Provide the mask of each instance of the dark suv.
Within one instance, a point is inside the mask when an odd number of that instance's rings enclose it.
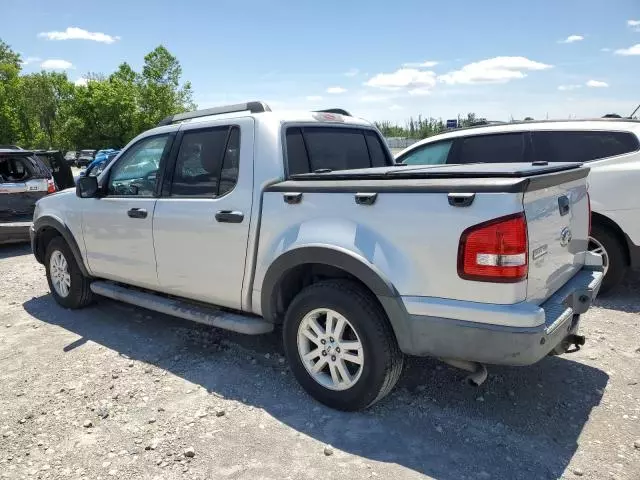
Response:
[[[0,148],[0,244],[28,241],[29,237],[28,230],[32,219],[36,201],[46,195],[75,185],[72,173],[61,152],[57,151],[26,151],[13,146],[9,146],[13,148]]]

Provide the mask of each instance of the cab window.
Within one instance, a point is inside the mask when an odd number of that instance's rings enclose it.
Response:
[[[451,140],[425,144],[405,154],[397,159],[398,163],[401,163],[409,165],[436,165],[446,163],[453,141]]]
[[[166,134],[143,139],[125,152],[110,171],[107,190],[107,195],[149,197],[153,197],[155,190],[160,162],[170,136]]]

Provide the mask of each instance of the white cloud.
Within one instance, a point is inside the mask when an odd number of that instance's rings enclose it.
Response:
[[[563,43],[567,44],[576,42],[584,40],[584,36],[580,35],[571,35],[564,39],[565,40],[560,40],[559,43]]]
[[[391,97],[387,95],[363,95],[359,97],[359,101],[367,103],[380,103],[388,101]]]
[[[428,95],[432,92],[430,88],[415,88],[408,91],[409,95],[416,96],[423,96]]]
[[[610,52],[611,50],[612,49],[608,48],[604,47],[606,48],[601,48],[600,51],[603,52]]]
[[[28,65],[32,63],[39,62],[41,61],[41,58],[37,57],[27,57],[20,63],[24,66]]]
[[[431,71],[420,71],[416,69],[406,68],[402,68],[392,73],[380,73],[374,76],[365,83],[366,86],[391,90],[397,90],[405,88],[412,90],[420,89],[421,90],[427,90],[433,88],[436,84],[436,74]]]
[[[306,99],[308,101],[320,101],[324,98],[322,96],[316,95],[309,95],[311,96],[307,96]]]
[[[393,111],[402,110],[403,108],[402,106],[395,104],[394,104],[389,107],[389,110]]]
[[[42,69],[49,70],[60,70],[75,69],[71,62],[65,60],[59,59],[47,59],[40,65]]]
[[[88,83],[88,79],[83,77],[79,77],[74,83],[75,86],[87,86]]]
[[[348,77],[353,77],[359,74],[360,73],[358,69],[354,68],[352,68],[343,74]]]
[[[588,87],[595,88],[605,88],[610,86],[605,82],[596,80],[590,80],[586,82],[586,86]]]
[[[640,20],[628,20],[627,23],[628,26],[638,32],[640,32]]]
[[[407,68],[431,68],[439,64],[439,62],[435,61],[426,61],[424,62],[411,62],[402,64],[402,67]]]
[[[558,90],[563,91],[569,91],[581,88],[583,86],[579,84],[570,84],[568,85],[562,85],[558,86]]]
[[[640,43],[625,49],[619,49],[614,52],[616,55],[629,56],[633,56],[640,55]]]
[[[495,57],[493,58],[484,60],[466,65],[459,70],[450,72],[438,77],[440,81],[450,85],[457,84],[505,83],[515,79],[520,79],[526,77],[526,71],[539,71],[551,68],[553,66],[531,60],[524,57]]]
[[[338,94],[345,93],[347,90],[345,88],[338,86],[334,86],[336,87],[329,87],[326,91],[327,93],[332,94]]]
[[[64,31],[60,31],[42,32],[38,34],[38,37],[45,38],[49,40],[87,40],[110,44],[120,39],[120,36],[113,36],[99,32],[92,32],[76,27],[69,27]]]

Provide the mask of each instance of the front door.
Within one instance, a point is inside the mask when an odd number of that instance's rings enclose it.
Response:
[[[154,217],[154,240],[158,274],[161,291],[229,308],[240,309],[252,202],[253,182],[253,118],[234,119],[233,123],[207,122],[206,128],[202,125],[185,125],[175,141],[179,143],[179,150],[174,160],[166,190],[157,202]]]
[[[171,146],[169,133],[144,138],[127,149],[108,172],[103,184],[107,194],[100,198],[83,200],[83,231],[88,265],[93,275],[142,287],[154,288],[158,287],[152,230],[153,216],[156,205],[157,180],[162,159],[166,156]]]

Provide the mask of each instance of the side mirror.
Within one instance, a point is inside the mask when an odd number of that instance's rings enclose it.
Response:
[[[96,177],[90,176],[82,176],[78,178],[76,186],[76,195],[81,198],[94,198],[98,196],[99,190],[98,182]]]

